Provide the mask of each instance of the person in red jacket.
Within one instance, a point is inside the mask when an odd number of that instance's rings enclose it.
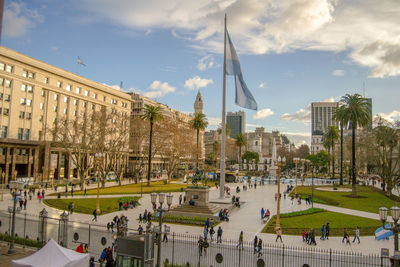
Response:
[[[83,245],[81,244],[76,248],[76,252],[83,253],[84,251]]]

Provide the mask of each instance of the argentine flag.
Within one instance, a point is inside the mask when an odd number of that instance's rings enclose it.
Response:
[[[226,45],[226,75],[235,75],[235,85],[236,89],[235,100],[236,104],[241,107],[254,110],[257,110],[257,104],[253,96],[249,90],[245,82],[244,81],[238,57],[229,35],[226,30],[227,37],[226,35],[227,40]]]
[[[379,241],[380,240],[382,240],[388,238],[393,235],[393,232],[389,230],[385,230],[382,226],[375,231],[375,239]],[[387,228],[388,228],[392,225],[389,223],[388,223],[384,226]]]

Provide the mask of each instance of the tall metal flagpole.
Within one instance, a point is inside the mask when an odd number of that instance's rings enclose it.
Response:
[[[224,198],[224,194],[225,174],[225,153],[226,131],[226,34],[227,29],[226,24],[227,18],[225,13],[224,28],[224,54],[223,75],[223,80],[222,111],[222,127],[221,131],[222,135],[221,149],[220,170],[220,199]]]

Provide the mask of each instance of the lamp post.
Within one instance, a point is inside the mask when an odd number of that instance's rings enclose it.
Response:
[[[300,159],[296,157],[296,158],[293,159],[295,163],[295,195],[297,195],[297,165]]]
[[[304,186],[304,164],[306,160],[305,159],[301,159],[302,166],[301,179],[302,186]]]
[[[16,202],[17,192],[23,188],[23,183],[19,182],[15,181],[10,181],[9,184],[10,188],[13,192],[12,191],[13,196],[13,200],[12,219],[11,238],[10,242],[10,246],[8,252],[8,254],[12,254],[15,252],[14,248],[15,228],[15,222],[16,206]]]
[[[281,158],[279,155],[277,165],[277,183],[278,187],[277,192],[278,192],[277,197],[277,214],[276,225],[276,229],[280,228],[280,178],[281,166],[282,168],[285,164],[286,159],[285,157]]]
[[[382,222],[383,228],[386,230],[393,231],[394,237],[394,256],[392,257],[393,263],[392,267],[393,266],[397,267],[400,266],[400,257],[398,247],[399,240],[398,236],[399,230],[398,221],[400,217],[400,208],[394,205],[391,209],[392,218],[395,224],[391,227],[385,227],[385,221],[387,220],[388,210],[387,208],[383,206],[384,207],[379,208],[379,215]]]
[[[156,206],[157,198],[157,194],[153,192],[153,193],[149,194],[151,195],[151,201],[153,205],[153,209],[155,213],[158,212],[159,222],[159,227],[157,245],[157,263],[156,267],[161,267],[161,245],[162,225],[162,219],[163,213],[167,212],[166,210],[162,208],[165,198],[165,194],[163,193],[159,193],[158,196],[159,202],[159,206],[158,208],[154,207]],[[170,192],[166,197],[167,198],[168,212],[172,204],[173,196]]]

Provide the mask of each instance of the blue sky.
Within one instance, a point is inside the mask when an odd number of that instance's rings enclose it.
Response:
[[[6,0],[2,41],[2,45],[98,82],[117,87],[123,81],[123,90],[139,92],[181,111],[192,112],[194,99],[200,88],[205,104],[204,112],[209,119],[211,129],[216,128],[221,118],[223,48],[223,20],[225,12],[228,17],[228,28],[233,43],[238,53],[245,81],[258,103],[259,112],[246,110],[248,131],[258,126],[264,126],[267,131],[278,130],[286,134],[297,144],[310,141],[309,104],[315,101],[333,101],[348,93],[362,93],[365,82],[365,95],[373,98],[373,112],[391,120],[400,118],[399,92],[400,56],[400,3],[396,1],[355,0],[351,1],[329,0],[151,0],[144,1],[134,0],[40,0],[20,1]],[[234,104],[234,79],[227,76],[227,111],[236,111],[242,109]],[[76,66],[78,56],[82,59],[86,67]]]

